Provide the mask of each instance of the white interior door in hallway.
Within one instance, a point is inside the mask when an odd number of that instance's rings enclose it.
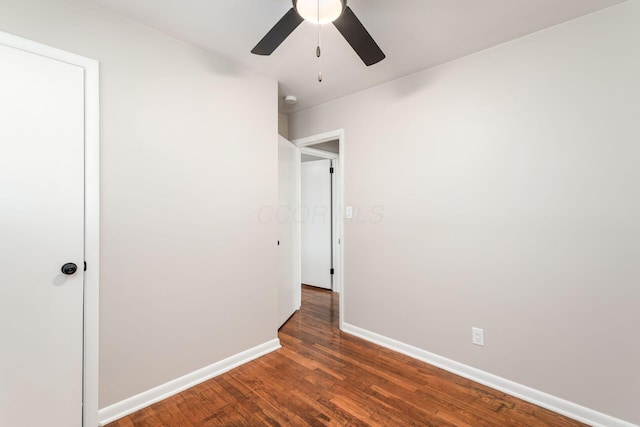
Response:
[[[327,289],[331,289],[332,231],[332,216],[331,185],[330,160],[320,160],[301,163],[301,196],[302,204],[301,208],[302,258],[302,283],[308,285]]]
[[[278,206],[274,214],[275,218],[278,223],[278,327],[282,326],[293,313],[300,308],[301,303],[300,270],[300,239],[298,230],[299,196],[300,191],[299,184],[299,174],[300,154],[299,149],[283,137],[279,136],[278,149]]]
[[[78,427],[82,426],[83,384],[84,176],[85,70],[78,66],[0,44],[0,266],[2,273],[0,291],[0,425],[15,427],[47,426],[52,427]],[[61,269],[66,264],[66,275]]]

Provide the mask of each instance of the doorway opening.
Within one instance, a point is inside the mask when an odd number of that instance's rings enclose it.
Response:
[[[301,152],[300,168],[301,214],[299,225],[301,244],[300,258],[301,268],[301,284],[327,289],[340,294],[338,315],[340,329],[343,323],[344,291],[344,241],[343,228],[344,148],[344,130],[337,130],[291,141]]]
[[[319,144],[331,150],[304,147],[300,148],[301,154],[301,280],[304,285],[337,291],[336,286],[338,281],[334,280],[335,272],[340,263],[337,256],[339,249],[339,242],[337,230],[336,216],[340,214],[334,211],[338,205],[335,178],[339,173],[339,141],[331,141],[326,143]]]

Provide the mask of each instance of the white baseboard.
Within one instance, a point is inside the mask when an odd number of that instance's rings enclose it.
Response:
[[[345,332],[437,367],[531,403],[595,427],[639,427],[622,420],[531,388],[492,374],[418,348],[350,324],[344,323],[341,329]]]
[[[143,408],[169,397],[219,375],[250,361],[281,348],[278,338],[252,348],[193,372],[117,403],[99,410],[98,417],[100,426],[103,426]]]

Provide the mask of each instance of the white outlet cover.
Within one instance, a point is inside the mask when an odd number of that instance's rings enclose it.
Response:
[[[472,343],[476,345],[483,346],[484,346],[484,342],[483,329],[472,327]]]

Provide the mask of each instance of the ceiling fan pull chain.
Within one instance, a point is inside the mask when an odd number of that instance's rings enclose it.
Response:
[[[316,51],[316,54],[317,58],[321,58],[321,31],[322,27],[320,23],[320,0],[318,0],[317,3],[317,14],[318,34],[318,43]]]
[[[316,51],[316,55],[318,59],[319,72],[318,73],[318,82],[322,82],[323,78],[321,68],[322,68],[321,55],[321,40],[322,42],[321,35],[322,26],[320,23],[320,0],[318,0],[317,7],[318,5],[317,12],[318,34],[318,43]]]

